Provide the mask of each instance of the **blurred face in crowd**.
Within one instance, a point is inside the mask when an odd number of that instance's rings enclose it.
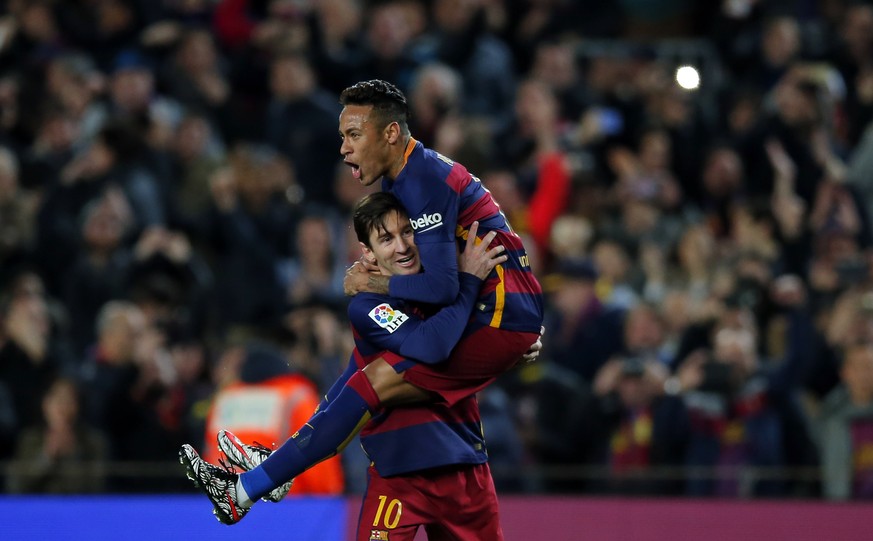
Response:
[[[775,66],[782,66],[786,64],[797,55],[800,49],[800,29],[795,19],[788,17],[783,17],[773,21],[765,31],[762,47],[764,56],[769,64]]]
[[[639,305],[630,311],[625,322],[625,344],[629,351],[639,351],[654,350],[661,346],[664,336],[663,324],[657,312],[652,308],[645,305]]]
[[[177,58],[180,65],[187,71],[191,73],[199,73],[214,69],[217,59],[217,55],[214,43],[210,33],[206,31],[194,31],[186,36],[179,50]]]
[[[418,73],[413,88],[410,94],[410,104],[412,108],[412,116],[422,125],[429,126],[441,119],[445,114],[456,107],[460,90],[460,79],[456,72],[445,66],[432,65],[423,67]]]
[[[132,361],[137,347],[137,343],[147,330],[147,323],[144,313],[136,306],[127,302],[111,301],[108,305],[104,306],[98,319],[99,347],[105,358],[112,362],[120,364]]]
[[[811,84],[802,81],[788,73],[779,83],[776,90],[776,101],[779,115],[786,124],[793,127],[809,129],[813,127],[821,120],[815,91]]]
[[[11,201],[15,196],[18,190],[19,185],[18,176],[18,164],[14,154],[4,147],[0,147],[0,203]]]
[[[519,87],[515,102],[515,113],[521,127],[529,134],[536,134],[541,133],[545,130],[553,129],[558,119],[559,114],[557,101],[551,90],[542,82],[531,79],[522,83]]]
[[[388,276],[417,274],[421,269],[417,248],[414,242],[413,230],[407,217],[396,212],[391,212],[384,217],[384,229],[380,228],[371,230],[369,236],[369,246],[361,244],[362,250],[365,256],[378,265],[382,274]]]
[[[302,260],[314,264],[324,263],[329,264],[332,255],[331,248],[332,244],[331,235],[328,222],[324,219],[320,217],[307,217],[302,220],[298,226],[297,241],[298,251]]]
[[[411,24],[411,11],[399,1],[394,3],[376,4],[370,11],[368,30],[368,42],[374,53],[381,59],[395,59],[401,56],[412,39],[416,31],[415,24]]]
[[[192,160],[204,154],[207,148],[210,136],[210,127],[207,121],[203,117],[195,116],[190,116],[183,119],[180,123],[176,134],[174,147],[177,154],[185,160]]]
[[[124,219],[105,199],[98,202],[92,207],[88,209],[86,218],[83,227],[83,237],[88,247],[99,251],[113,251],[120,243],[127,228]]]
[[[294,100],[305,96],[311,92],[315,85],[315,79],[311,68],[304,58],[295,56],[289,56],[277,60],[272,64],[270,74],[270,82],[271,90],[275,98],[282,100]]]
[[[713,355],[715,360],[732,365],[740,376],[744,377],[751,374],[755,370],[757,363],[755,326],[754,317],[748,309],[742,308],[727,309],[722,316],[713,338]]]
[[[743,164],[736,151],[727,147],[723,147],[715,150],[708,155],[703,172],[703,183],[707,193],[713,197],[720,199],[732,194],[737,193],[742,186]]]
[[[464,30],[472,19],[476,12],[478,3],[474,0],[436,0],[433,11],[435,20],[442,29],[449,32],[455,32]]]
[[[866,61],[873,46],[873,6],[865,4],[857,4],[847,8],[846,10],[840,35],[850,54],[853,58]]]
[[[622,282],[625,278],[630,269],[630,262],[628,258],[627,253],[623,247],[617,243],[604,240],[596,244],[592,251],[595,264],[602,276],[615,283]]]
[[[548,43],[537,47],[532,72],[535,77],[546,82],[556,89],[566,89],[575,84],[577,73],[574,48],[568,44],[560,44]]]
[[[31,272],[27,272],[18,279],[12,290],[13,304],[19,303],[25,312],[29,315],[32,326],[41,333],[46,334],[49,332],[50,322],[48,308],[45,297],[45,288],[42,279],[35,273]]]
[[[669,168],[672,143],[669,136],[665,130],[651,130],[641,137],[639,156],[643,167],[650,170],[657,169],[664,169]]]
[[[77,419],[79,412],[79,402],[77,392],[74,383],[68,380],[59,380],[52,385],[47,392],[42,402],[43,412],[46,422],[49,427],[60,426],[67,426],[73,423]]]
[[[869,344],[861,344],[849,348],[846,352],[840,372],[840,376],[853,401],[858,405],[866,405],[873,401],[873,347]]]
[[[122,69],[115,73],[111,79],[110,90],[113,102],[123,111],[128,112],[142,111],[147,107],[152,97],[154,81],[151,73],[148,69],[136,67]]]
[[[873,347],[867,344],[852,347],[847,351],[840,371],[841,378],[848,391],[851,398],[855,405],[868,405],[873,399]]]

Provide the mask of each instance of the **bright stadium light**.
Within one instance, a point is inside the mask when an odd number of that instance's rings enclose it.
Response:
[[[675,77],[676,81],[680,87],[686,90],[694,90],[698,88],[700,84],[700,75],[697,69],[691,66],[680,66],[676,71]]]

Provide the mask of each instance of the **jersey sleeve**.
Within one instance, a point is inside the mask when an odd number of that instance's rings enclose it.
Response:
[[[425,320],[414,314],[409,314],[391,306],[391,299],[380,296],[362,294],[354,297],[349,306],[349,314],[351,322],[362,338],[377,347],[425,364],[434,364],[445,360],[460,339],[469,319],[481,282],[477,277],[467,273],[461,273],[459,280],[459,294],[453,303],[444,307],[433,316]]]
[[[456,244],[452,241],[418,245],[419,255],[425,272],[413,275],[396,275],[391,277],[389,281],[389,292],[391,296],[425,303],[446,305],[452,302],[458,294],[459,289]]]
[[[394,192],[403,203],[409,215],[424,272],[414,275],[392,276],[389,282],[390,295],[404,299],[435,304],[448,304],[454,301],[458,293],[456,231],[460,206],[459,193],[452,187],[459,177],[470,174],[449,159],[435,153],[428,156],[408,174],[420,177],[414,184],[408,184]]]

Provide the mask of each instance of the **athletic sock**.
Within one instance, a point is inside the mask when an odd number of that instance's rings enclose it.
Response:
[[[254,501],[249,497],[244,485],[243,484],[241,478],[238,478],[235,485],[237,498],[237,504],[242,507],[248,508],[254,505]]]
[[[348,381],[343,389],[328,405],[325,409],[317,413],[289,439],[257,467],[240,475],[239,479],[250,499],[255,501],[283,483],[299,475],[316,464],[339,453],[359,431],[379,407],[378,396],[364,373],[358,370]]]

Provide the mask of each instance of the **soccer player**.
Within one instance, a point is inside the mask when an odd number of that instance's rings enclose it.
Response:
[[[368,81],[351,86],[340,95],[344,108],[340,116],[341,151],[355,178],[365,185],[383,178],[383,189],[394,193],[408,210],[424,273],[383,277],[367,271],[363,264],[352,266],[347,277],[347,292],[372,291],[414,301],[439,304],[453,301],[464,289],[458,273],[456,253],[460,243],[470,243],[470,226],[476,221],[486,230],[482,242],[506,250],[506,260],[494,268],[476,293],[475,307],[460,340],[444,363],[448,350],[432,355],[433,345],[425,341],[404,341],[401,356],[421,361],[398,373],[386,358],[378,358],[351,377],[335,399],[258,467],[241,475],[238,485],[234,477],[219,478],[221,470],[204,463],[188,445],[179,453],[190,474],[207,492],[220,519],[222,514],[235,522],[241,509],[316,463],[338,452],[344,444],[374,413],[386,407],[437,400],[450,406],[485,387],[515,364],[539,338],[542,320],[542,293],[519,237],[513,232],[488,191],[464,167],[424,147],[410,136],[407,124],[408,109],[405,97],[392,85],[383,81]],[[373,317],[388,329],[393,324],[390,315],[375,311]],[[229,499],[241,505],[225,511]]]
[[[540,335],[542,319],[542,290],[532,271],[522,241],[513,231],[488,190],[461,165],[422,145],[411,136],[407,122],[409,113],[405,96],[392,84],[379,80],[358,83],[344,90],[339,98],[343,108],[338,122],[342,144],[340,150],[355,179],[364,185],[370,185],[381,179],[383,191],[392,192],[402,203],[410,217],[424,273],[386,276],[375,272],[364,258],[348,271],[345,283],[346,292],[351,295],[366,291],[387,294],[412,301],[439,304],[451,303],[459,291],[456,252],[468,236],[471,223],[478,222],[481,236],[496,232],[491,242],[506,247],[507,260],[496,267],[480,289],[473,315],[460,342],[448,362],[437,366],[416,366],[398,375],[384,362],[375,362],[367,369],[367,379],[380,404],[389,405],[396,400],[421,400],[420,388],[429,391],[450,404],[462,397],[477,392],[514,365]]]
[[[298,434],[270,456],[270,451],[240,444],[227,432],[219,433],[219,445],[232,463],[246,470],[261,466],[238,477],[203,461],[190,446],[183,446],[181,457],[191,478],[204,489],[213,502],[215,515],[224,523],[233,524],[246,514],[254,498],[245,496],[252,493],[273,501],[280,501],[290,487],[273,479],[291,479],[273,468],[283,468],[294,456],[299,444],[304,451],[322,459],[339,451],[348,442],[334,443],[332,426],[321,427],[334,410],[344,411],[355,404],[356,388],[365,377],[362,369],[375,360],[387,360],[394,371],[399,372],[418,365],[405,357],[413,354],[431,363],[446,358],[463,333],[482,281],[495,265],[506,260],[502,246],[488,247],[496,233],[489,233],[477,246],[474,223],[460,259],[460,291],[457,301],[424,321],[420,309],[384,295],[362,294],[351,300],[349,312],[356,338],[356,348],[347,371],[330,389],[321,409]],[[385,422],[385,415],[367,431],[378,434],[384,428],[409,427],[388,438],[375,435],[364,445],[384,476],[411,470],[461,463],[483,464],[486,458],[474,396],[467,396],[451,406],[440,404],[424,415],[416,415],[410,408],[398,408],[394,419],[401,418],[400,425]],[[418,273],[421,268],[411,226],[402,205],[392,194],[379,193],[362,200],[355,210],[355,228],[364,252],[386,274]],[[486,466],[473,471],[476,486],[492,486]],[[370,417],[366,409],[358,405],[358,414],[346,418],[364,424]],[[359,426],[343,428],[338,434],[355,434]],[[441,417],[450,421],[441,425],[427,422]],[[484,498],[481,505],[496,505],[496,501]],[[424,427],[414,428],[408,416]],[[307,441],[300,442],[301,433],[306,434]],[[389,457],[379,462],[374,456]],[[483,474],[488,484],[481,484]]]
[[[369,469],[369,479],[358,524],[357,540],[386,539],[412,541],[419,527],[424,527],[430,540],[502,540],[496,495],[488,464],[477,400],[469,395],[450,407],[440,402],[384,410],[374,415],[361,432],[362,445],[373,463]],[[387,359],[398,373],[413,364],[393,351],[401,350],[406,340],[425,341],[441,351],[458,339],[468,317],[480,281],[466,274],[460,276],[463,302],[441,314],[448,322],[433,316],[428,323],[421,322],[421,309],[414,304],[387,295],[364,293],[352,299],[349,308],[355,339],[355,354],[346,372],[327,395],[333,397],[358,370],[377,358]],[[355,228],[365,256],[373,258],[381,272],[388,276],[419,273],[420,266],[410,224],[404,208],[393,195],[381,192],[363,198],[354,208]],[[247,446],[227,432],[219,432],[219,446],[233,464],[249,471],[269,455],[269,451]],[[467,250],[460,270],[473,272],[478,264],[477,276],[483,278],[498,261],[488,257],[484,245]],[[434,339],[425,335],[442,330]]]

